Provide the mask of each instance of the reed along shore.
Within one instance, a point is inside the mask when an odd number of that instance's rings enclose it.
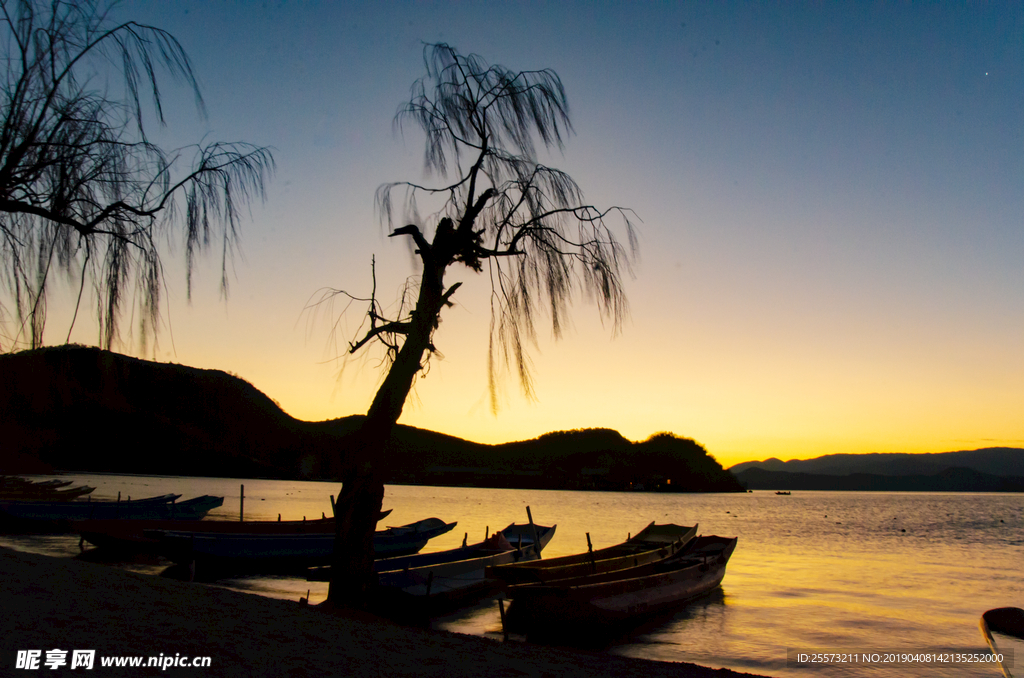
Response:
[[[197,678],[217,676],[362,677],[398,676],[437,677],[521,676],[675,678],[720,678],[748,675],[689,664],[658,662],[512,642],[402,626],[367,615],[330,613],[298,603],[128,572],[110,566],[20,552],[0,547],[0,635],[3,639],[0,675],[30,675],[37,672],[17,670],[18,651],[40,650],[39,671],[51,675],[77,675],[83,668],[70,669],[74,650],[96,650],[92,675],[185,675]],[[103,657],[161,658],[168,668],[103,667]],[[51,671],[44,663],[50,650],[66,651],[65,664]],[[196,657],[209,657],[209,666],[174,666]]]

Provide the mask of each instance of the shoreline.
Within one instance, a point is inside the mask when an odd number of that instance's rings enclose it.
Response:
[[[341,615],[287,601],[129,572],[99,564],[33,554],[0,547],[0,575],[3,609],[0,634],[4,639],[1,674],[15,667],[18,650],[41,650],[43,662],[49,649],[66,650],[69,664],[72,650],[96,650],[95,674],[221,676],[438,676],[556,676],[570,678],[617,676],[644,678],[729,678],[739,676],[764,677],[684,663],[670,663],[515,642],[507,642],[441,631],[406,627],[364,615]],[[210,667],[131,668],[101,668],[100,658],[116,656],[210,657]],[[53,673],[40,663],[40,670]]]

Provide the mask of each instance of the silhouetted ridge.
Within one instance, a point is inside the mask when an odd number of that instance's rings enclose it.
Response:
[[[146,361],[87,347],[69,345],[0,356],[0,435],[11,450],[20,450],[58,468],[167,474],[172,467],[194,475],[209,467],[212,475],[231,475],[240,471],[250,474],[270,474],[286,469],[286,454],[298,452],[287,442],[300,423],[284,413],[273,401],[245,381],[224,372]]]
[[[915,454],[902,453],[846,454],[827,455],[813,459],[782,461],[774,458],[761,462],[745,462],[734,466],[729,470],[750,489],[792,490],[797,489],[831,490],[960,491],[1024,491],[1024,449],[999,447],[939,453]]]
[[[982,473],[966,468],[950,468],[933,475],[886,475],[863,473],[856,473],[841,476],[770,471],[754,467],[740,472],[736,475],[747,488],[761,490],[792,490],[814,491],[821,490],[866,491],[995,492],[1024,492],[1024,477],[1003,477]]]
[[[271,399],[244,380],[224,372],[146,361],[88,347],[68,346],[0,355],[0,472],[44,472],[52,468],[79,471],[208,476],[331,479],[340,477],[346,446],[363,421],[363,416],[350,416],[323,422],[303,422],[290,417]],[[488,446],[435,432],[399,425],[388,444],[385,482],[394,483],[564,489],[639,489],[669,491],[743,491],[738,481],[694,441],[662,433],[635,444],[609,428],[552,432],[533,440]]]

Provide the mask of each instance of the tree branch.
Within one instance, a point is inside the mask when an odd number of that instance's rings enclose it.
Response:
[[[400,334],[407,335],[411,328],[411,323],[407,322],[390,322],[382,325],[374,327],[360,340],[354,343],[350,343],[349,353],[354,353],[367,343],[382,334]]]

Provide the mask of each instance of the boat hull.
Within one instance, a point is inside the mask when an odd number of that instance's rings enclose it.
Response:
[[[502,581],[507,585],[513,585],[530,583],[535,584],[602,572],[609,572],[658,561],[675,554],[696,534],[697,526],[688,527],[671,524],[657,525],[653,522],[635,536],[620,544],[590,552],[537,561],[494,567],[488,575]]]
[[[423,556],[424,561],[416,562],[421,556],[412,556],[406,559],[390,559],[376,562],[382,604],[388,607],[392,617],[396,611],[405,615],[422,616],[436,615],[475,601],[482,597],[499,591],[502,583],[488,575],[491,568],[499,565],[537,560],[554,535],[557,526],[550,527],[537,525],[531,527],[531,532],[535,530],[538,542],[531,541],[520,547],[504,548],[488,550],[481,544]],[[514,523],[501,532],[505,545],[509,546],[513,541],[503,537],[507,533],[516,537],[516,527]]]
[[[0,502],[0,514],[13,525],[28,529],[36,528],[51,531],[71,530],[73,522],[92,519],[101,520],[175,519],[182,520],[200,520],[211,510],[223,505],[223,497],[203,496],[180,502],[175,501],[181,496],[172,494],[143,499],[122,501],[10,502]]]
[[[625,570],[569,580],[561,584],[513,586],[506,592],[512,599],[506,618],[506,629],[539,637],[590,637],[615,631],[650,616],[674,609],[717,588],[724,578],[728,561],[735,548],[736,540],[716,537],[700,537],[681,555],[668,561]]]
[[[159,553],[159,538],[145,534],[155,535],[158,531],[251,534],[306,534],[311,533],[334,534],[336,530],[335,520],[331,518],[284,521],[178,520],[143,519],[133,520],[85,520],[72,522],[71,527],[87,541],[98,547],[123,553]],[[381,519],[390,513],[390,509],[380,514]]]
[[[309,568],[329,564],[334,556],[335,531],[317,533],[283,534],[223,533],[195,531],[146,530],[144,536],[158,540],[160,554],[179,564],[192,567],[197,576],[207,578],[237,574],[304,572]],[[457,523],[446,523],[434,517],[405,526],[389,528],[374,534],[374,549],[377,554],[395,556],[417,552],[425,546],[429,540],[453,529]]]

